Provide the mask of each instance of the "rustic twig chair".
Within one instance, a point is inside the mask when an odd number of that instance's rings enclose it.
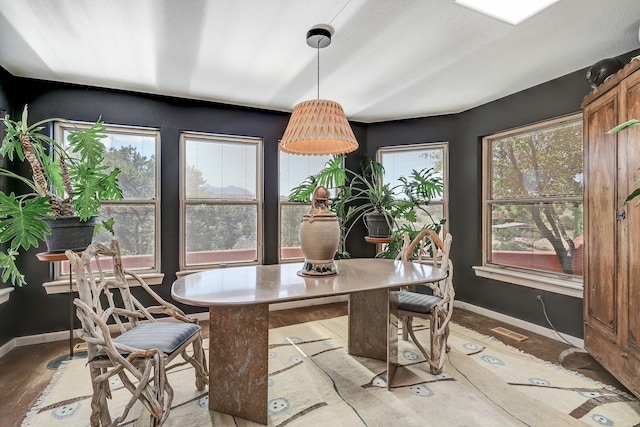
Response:
[[[416,260],[420,262],[429,262],[423,258],[429,257],[435,267],[447,271],[447,278],[439,282],[420,285],[431,288],[432,295],[402,290],[398,292],[398,316],[402,323],[402,339],[407,340],[409,335],[430,366],[430,372],[435,375],[442,371],[446,354],[448,350],[447,343],[449,332],[449,324],[453,311],[453,304],[455,294],[453,284],[453,265],[449,257],[452,237],[448,232],[443,242],[433,230],[426,229],[420,232],[414,240],[410,241],[408,234],[405,234],[403,248],[399,256],[404,260]],[[428,353],[416,338],[413,328],[413,317],[423,318],[430,320],[430,352]]]
[[[92,243],[80,257],[72,251],[65,252],[78,287],[79,297],[74,300],[78,317],[82,325],[80,336],[87,344],[90,372],[93,388],[91,426],[106,426],[121,425],[136,401],[140,401],[151,415],[151,425],[160,427],[168,417],[173,397],[173,390],[166,378],[166,372],[170,369],[190,363],[195,369],[195,386],[202,391],[208,383],[208,367],[199,326],[196,320],[189,319],[179,308],[165,301],[150,288],[138,274],[123,269],[118,241],[114,240],[109,248],[99,243]],[[110,380],[117,376],[131,395],[123,413],[112,421],[106,399],[111,398]],[[127,279],[129,275],[160,305],[145,308],[130,291]],[[166,314],[171,321],[158,321],[153,315]],[[110,326],[116,328],[119,335],[112,339]],[[177,355],[181,355],[184,360],[170,364]],[[113,273],[105,273],[110,263],[113,267]],[[187,349],[191,344],[193,349],[192,355],[187,354]]]

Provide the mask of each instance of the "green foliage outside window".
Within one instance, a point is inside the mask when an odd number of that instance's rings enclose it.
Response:
[[[554,251],[564,273],[573,274],[573,257],[576,249],[575,238],[583,234],[582,211],[583,174],[582,153],[582,120],[576,120],[490,140],[491,174],[489,213],[491,218],[491,246],[493,250],[537,252]]]

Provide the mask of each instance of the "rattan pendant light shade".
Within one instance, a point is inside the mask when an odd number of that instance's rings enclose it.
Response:
[[[331,100],[316,99],[299,103],[295,106],[289,121],[279,145],[281,151],[293,154],[308,155],[330,155],[343,154],[355,151],[358,147],[358,143],[340,104]],[[307,34],[307,44],[318,49],[329,46],[332,33],[323,26],[312,28]],[[318,54],[318,87],[319,85],[319,52]]]
[[[318,99],[301,102],[295,106],[288,125],[280,143],[280,150],[292,154],[315,155],[340,154],[352,152],[358,148],[358,143],[341,106],[335,101]]]

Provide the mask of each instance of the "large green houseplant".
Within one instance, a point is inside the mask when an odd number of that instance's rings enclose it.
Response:
[[[294,189],[289,196],[289,201],[308,202],[316,186],[320,185],[329,189],[332,196],[330,207],[339,219],[341,230],[341,245],[337,257],[349,257],[344,244],[348,235],[358,221],[371,214],[379,214],[388,223],[393,241],[387,246],[395,249],[394,240],[402,241],[400,232],[410,229],[419,230],[423,227],[415,227],[418,220],[418,211],[424,212],[431,220],[434,227],[439,228],[442,221],[435,221],[426,208],[430,200],[443,192],[443,181],[432,168],[426,168],[420,171],[413,170],[409,176],[399,178],[400,184],[393,187],[384,182],[384,169],[382,164],[365,156],[360,163],[360,174],[342,167],[344,155],[334,156],[320,172],[309,177]]]
[[[0,147],[0,154],[15,164],[13,170],[0,168],[0,175],[21,183],[25,191],[17,194],[13,191],[9,192],[3,187],[0,192],[0,243],[4,244],[4,252],[0,253],[0,267],[3,271],[2,280],[20,286],[26,283],[15,262],[20,249],[27,250],[32,246],[37,247],[52,230],[47,221],[56,218],[78,217],[80,221],[86,221],[98,215],[102,200],[123,198],[118,183],[119,169],[111,169],[104,164],[105,145],[101,141],[104,137],[104,125],[100,119],[88,128],[76,128],[70,132],[66,146],[41,132],[47,124],[68,121],[63,119],[52,118],[28,124],[28,109],[25,105],[20,121],[13,121],[8,115],[1,119],[4,123],[6,134]],[[30,172],[26,174],[16,173],[17,161],[27,162]],[[101,221],[103,225],[113,233],[113,220]]]
[[[394,229],[398,228],[397,220],[406,223],[415,223],[418,219],[418,211],[423,212],[434,222],[429,212],[426,208],[432,198],[437,197],[443,190],[443,181],[433,168],[425,168],[419,171],[413,170],[408,177],[403,176],[399,177],[400,184],[393,186],[384,182],[384,169],[381,163],[364,156],[360,164],[361,174],[354,174],[348,190],[346,200],[350,205],[347,211],[346,220],[351,222],[351,226],[362,217],[366,224],[386,223],[380,235],[376,234],[375,237],[390,237]],[[368,224],[367,228],[371,234],[374,226]]]

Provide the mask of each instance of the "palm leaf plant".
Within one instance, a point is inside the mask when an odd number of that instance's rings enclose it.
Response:
[[[122,192],[118,184],[119,169],[111,169],[104,164],[105,147],[103,142],[105,126],[100,119],[88,128],[77,128],[70,131],[67,148],[42,132],[47,124],[57,122],[69,122],[65,119],[51,118],[28,124],[28,107],[25,105],[20,121],[13,121],[8,115],[1,119],[4,123],[6,133],[0,148],[0,154],[12,162],[26,162],[29,166],[30,176],[25,176],[4,168],[0,168],[0,175],[21,184],[26,190],[22,193],[0,191],[0,243],[4,244],[5,251],[0,254],[0,268],[2,272],[2,280],[20,286],[26,283],[15,262],[20,250],[27,250],[31,247],[37,247],[52,230],[45,219],[77,216],[83,222],[99,214],[101,200],[122,199]],[[113,219],[102,221],[103,226],[113,233]]]

